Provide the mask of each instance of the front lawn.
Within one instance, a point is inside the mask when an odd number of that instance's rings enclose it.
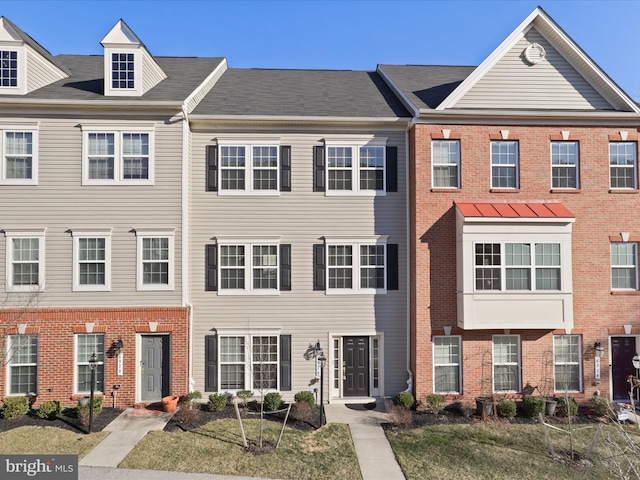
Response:
[[[22,426],[0,433],[0,454],[77,454],[81,459],[108,435],[107,431],[89,434],[77,433],[60,427]]]

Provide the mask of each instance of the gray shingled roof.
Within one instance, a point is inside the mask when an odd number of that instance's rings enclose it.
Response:
[[[104,65],[103,56],[69,55],[57,55],[56,60],[66,66],[71,73],[70,77],[48,85],[26,95],[4,95],[0,98],[0,102],[4,99],[22,98],[46,100],[90,101],[95,100],[121,102],[126,101],[131,103],[160,101],[175,102],[181,102],[187,98],[223,60],[223,58],[169,57],[154,57],[168,77],[142,96],[107,97],[103,96],[104,82]]]
[[[410,117],[409,113],[383,80],[376,72],[364,71],[292,70],[249,69],[228,69],[214,87],[192,113],[200,115],[223,115],[292,116],[367,117]]]
[[[434,109],[464,80],[475,70],[476,66],[439,66],[417,65],[379,65],[378,68],[383,71],[417,109]]]

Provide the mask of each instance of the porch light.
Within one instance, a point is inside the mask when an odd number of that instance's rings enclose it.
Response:
[[[596,353],[599,357],[602,357],[604,354],[604,348],[601,343],[602,342],[597,341],[594,345],[594,349]]]
[[[116,354],[119,355],[122,351],[124,347],[123,341],[122,341],[121,337],[118,337],[118,340],[113,342],[112,345],[112,347]]]

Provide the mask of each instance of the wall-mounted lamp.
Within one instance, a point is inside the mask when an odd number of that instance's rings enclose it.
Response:
[[[123,341],[122,341],[121,337],[118,337],[118,340],[113,342],[112,345],[112,347],[115,353],[118,355],[121,353],[124,347]]]
[[[594,345],[594,349],[596,353],[599,357],[602,357],[604,354],[604,348],[601,343],[602,342],[597,341]]]

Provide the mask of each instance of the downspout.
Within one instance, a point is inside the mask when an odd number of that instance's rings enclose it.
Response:
[[[190,238],[190,203],[191,199],[190,182],[190,163],[191,155],[189,138],[190,134],[189,120],[187,110],[186,100],[182,107],[183,122],[182,153],[182,254],[182,302],[189,310],[188,331],[188,392],[193,391],[195,384],[193,376],[193,306],[190,301],[190,283],[191,279],[190,272],[191,245]]]
[[[413,124],[410,122],[405,133],[405,171],[405,197],[406,207],[407,251],[406,285],[407,299],[407,329],[406,327],[407,343],[406,349],[407,353],[407,363],[406,367],[408,376],[406,392],[413,393],[413,382],[414,376],[411,367],[411,275],[411,212],[410,208],[411,204],[410,197],[410,157],[409,130]]]

